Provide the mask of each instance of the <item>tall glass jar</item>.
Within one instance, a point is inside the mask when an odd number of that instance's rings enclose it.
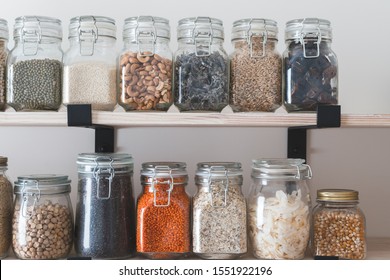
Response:
[[[204,17],[197,17],[195,18],[186,18],[179,21],[177,32],[178,40],[178,49],[175,54],[174,71],[174,103],[180,111],[215,111],[220,112],[224,107],[228,105],[229,93],[229,67],[228,56],[223,47],[224,38],[223,21],[214,18]]]
[[[12,224],[13,202],[13,192],[12,185],[6,173],[8,165],[8,158],[0,156],[0,259],[7,257],[9,249],[11,245],[12,239]]]
[[[167,111],[173,102],[172,89],[173,74],[172,61],[172,53],[169,47],[170,35],[170,28],[168,20],[160,17],[143,16],[131,17],[125,20],[123,35],[124,47],[119,59],[119,71],[120,75],[119,90],[119,97],[118,102],[127,111],[131,111],[135,110],[140,111],[150,110]]]
[[[63,175],[49,174],[35,175],[19,176],[14,188],[15,198],[13,221],[13,250],[16,256],[21,259],[59,259],[66,258],[72,249],[73,241],[73,212],[69,194],[71,190],[70,181],[67,176]]]
[[[198,192],[193,199],[193,252],[200,257],[206,259],[233,259],[239,257],[247,252],[247,216],[246,201],[241,189],[243,180],[241,164],[234,162],[204,162],[198,163],[195,178],[195,182],[198,188]]]
[[[77,255],[84,257],[89,257],[95,259],[121,259],[131,257],[135,254],[135,210],[133,190],[133,160],[131,156],[127,154],[85,154],[79,154],[77,161],[78,171],[78,198],[76,208],[75,239],[75,250]]]
[[[318,256],[337,257],[343,259],[364,259],[366,256],[367,245],[366,240],[366,226],[364,213],[359,206],[359,194],[357,191],[348,189],[322,189],[317,191],[317,205],[313,208],[312,223],[313,227],[311,243],[312,251],[314,256]]]
[[[287,47],[283,55],[283,90],[284,106],[288,112],[299,111],[316,111],[319,104],[338,104],[338,63],[336,55],[331,48],[332,36],[331,24],[328,20],[312,18],[289,20],[286,24],[285,36],[285,40]]]
[[[58,110],[62,101],[62,72],[63,68],[62,63],[63,53],[61,48],[62,36],[61,20],[53,18],[38,16],[23,16],[16,18],[14,28],[14,36],[15,46],[10,52],[7,64],[7,103],[17,111],[46,110]]]
[[[234,47],[234,51],[230,56],[230,95],[229,102],[233,110],[237,112],[248,111],[254,111],[273,112],[282,105],[282,96],[281,92],[282,84],[282,58],[276,48],[278,39],[277,37],[278,33],[277,22],[267,19],[252,18],[239,20],[233,23],[232,36],[231,40]]]
[[[7,43],[8,45],[9,32],[7,22],[6,20],[0,18],[0,111],[4,111],[6,107],[6,68],[8,52]]]
[[[191,215],[190,211],[191,205],[190,197],[186,192],[186,187],[188,179],[186,168],[186,164],[181,162],[147,162],[142,164],[141,177],[141,183],[143,187],[143,191],[138,198],[137,211],[137,252],[148,258],[155,259],[170,259],[184,257],[189,254],[191,241],[190,222]]]
[[[303,259],[308,245],[310,234],[310,195],[307,180],[311,178],[311,168],[301,159],[261,159],[253,161],[252,170],[252,182],[250,195],[248,201],[248,210],[249,235],[253,250],[253,254],[256,258],[267,259]]]
[[[116,65],[117,55],[115,47],[116,39],[116,29],[115,20],[108,17],[94,16],[78,16],[70,19],[69,30],[69,40],[70,46],[64,56],[63,93],[63,101],[64,105],[73,104],[91,104],[93,110],[98,110],[113,111],[117,103],[116,93],[117,85],[117,74]]]

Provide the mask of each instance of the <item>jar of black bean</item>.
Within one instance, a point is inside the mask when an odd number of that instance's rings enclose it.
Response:
[[[8,165],[8,158],[0,156],[0,259],[7,257],[9,249],[11,245],[12,237],[12,225],[13,203],[13,190],[12,185],[6,173]]]
[[[7,21],[3,19],[0,19],[0,111],[4,111],[6,106],[6,69],[8,50],[7,48],[9,32],[8,29]]]
[[[113,111],[117,103],[117,71],[116,67],[117,55],[115,48],[116,40],[116,29],[115,20],[109,17],[97,16],[78,16],[70,19],[69,30],[69,37],[70,48],[65,52],[64,59],[63,88],[63,101],[64,105],[73,104],[90,104],[93,110]]]
[[[58,110],[62,101],[62,61],[63,53],[61,49],[62,35],[61,21],[55,18],[36,16],[24,16],[16,18],[14,28],[14,37],[15,45],[10,53],[7,65],[8,70],[7,85],[7,103],[17,111],[52,110]]]
[[[223,47],[224,38],[223,21],[214,18],[204,17],[198,17],[196,18],[186,18],[179,21],[177,32],[179,46],[175,54],[174,71],[174,103],[180,111],[215,111],[219,112],[228,105],[229,89],[228,81],[229,71],[229,67],[228,56]]]
[[[234,51],[230,56],[230,95],[229,104],[235,112],[252,111],[273,112],[282,105],[282,95],[281,91],[282,81],[282,57],[276,49],[278,29],[275,21],[267,19],[252,18],[239,20],[233,23],[232,36],[232,42],[234,46]]]
[[[131,156],[126,154],[80,154],[77,159],[78,171],[78,198],[76,208],[75,237],[75,251],[78,256],[88,257],[95,259],[121,259],[131,257],[135,252],[135,209],[133,193],[133,161]]]
[[[316,111],[319,104],[338,104],[338,63],[336,55],[331,48],[332,36],[331,24],[328,20],[313,18],[306,18],[288,21],[286,25],[285,38],[287,46],[283,56],[284,61],[283,80],[283,88],[284,106],[288,112],[301,111]]]
[[[123,33],[124,47],[119,59],[120,86],[118,103],[127,111],[151,111],[155,110],[162,111],[167,111],[173,102],[172,89],[172,78],[173,74],[172,63],[172,53],[169,47],[170,35],[170,28],[168,20],[160,17],[143,16],[137,17],[126,18]]]

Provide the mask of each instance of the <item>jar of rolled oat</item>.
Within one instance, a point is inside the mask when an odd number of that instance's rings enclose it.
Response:
[[[0,259],[7,257],[9,249],[11,245],[12,239],[12,224],[13,202],[13,192],[12,185],[6,173],[8,164],[7,166],[8,158],[0,156]]]
[[[338,63],[336,55],[331,47],[332,39],[332,32],[331,23],[327,20],[315,18],[305,18],[288,21],[286,24],[285,39],[287,47],[283,55],[284,64],[283,67],[283,102],[285,107],[288,112],[301,111],[316,111],[319,104],[338,104]]]
[[[8,45],[9,32],[7,22],[6,20],[0,18],[0,111],[4,111],[6,107],[6,69],[8,52],[7,43]]]
[[[198,187],[198,191],[193,200],[193,231],[192,235],[193,239],[193,252],[200,257],[206,259],[233,259],[239,257],[247,252],[247,232],[246,201],[242,191],[243,178],[242,173],[241,164],[236,162],[204,162],[198,163],[195,178],[195,182]]]
[[[231,41],[234,47],[234,51],[230,56],[230,93],[229,104],[235,112],[254,111],[273,112],[281,106],[282,100],[281,88],[282,86],[282,58],[276,48],[278,40],[278,30],[276,21],[266,19],[253,18],[240,20],[233,22],[232,37]]]
[[[253,249],[253,254],[256,258],[265,259],[303,259],[308,245],[310,234],[310,194],[307,182],[311,177],[311,170],[309,165],[304,164],[304,159],[292,159],[262,159],[253,161],[252,170],[252,181],[251,190],[248,201],[248,209],[249,236]]]
[[[78,16],[70,19],[69,30],[69,40],[70,46],[64,56],[63,91],[63,101],[64,105],[73,104],[91,104],[93,110],[113,111],[117,103],[117,71],[116,67],[117,53],[115,48],[116,40],[116,29],[115,20],[108,17],[98,16]]]
[[[126,18],[124,26],[123,35],[124,47],[119,59],[119,69],[120,77],[118,102],[127,111],[137,110],[142,111],[150,110],[167,111],[173,102],[172,89],[172,78],[173,74],[172,63],[172,53],[169,47],[170,37],[170,28],[168,20],[160,17],[144,16]]]
[[[313,228],[311,242],[312,251],[314,256],[337,257],[341,259],[365,259],[367,250],[366,238],[365,217],[363,212],[359,207],[359,194],[357,191],[348,189],[322,189],[317,191],[317,204],[313,210],[312,220]]]
[[[19,176],[14,188],[15,198],[14,211],[12,225],[13,233],[12,247],[16,256],[21,259],[59,259],[66,258],[72,249],[73,241],[73,212],[69,194],[71,190],[70,181],[67,176],[63,175],[37,175]]]
[[[186,187],[188,179],[186,168],[186,164],[181,162],[147,162],[142,164],[141,177],[141,183],[143,187],[143,191],[138,198],[137,209],[137,232],[136,236],[137,252],[148,258],[155,259],[173,259],[186,257],[190,253],[191,235],[190,229],[191,227],[191,201],[189,196],[186,192]]]

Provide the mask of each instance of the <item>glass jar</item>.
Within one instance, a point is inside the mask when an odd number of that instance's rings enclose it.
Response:
[[[178,40],[178,49],[175,54],[174,71],[174,103],[180,111],[215,111],[220,112],[224,107],[228,105],[229,89],[228,81],[229,75],[229,67],[228,56],[223,47],[224,38],[223,21],[214,18],[204,17],[198,17],[196,18],[186,18],[179,21],[177,32]]]
[[[0,18],[0,111],[4,111],[6,107],[6,66],[7,62],[8,50],[7,46],[8,42],[9,34],[7,22],[6,20]]]
[[[365,218],[364,214],[358,205],[359,201],[358,192],[353,190],[345,189],[322,189],[317,191],[317,205],[313,208],[312,222],[313,228],[311,242],[312,251],[314,256],[318,256],[337,257],[343,259],[365,259],[367,247],[366,240],[366,235]]]
[[[113,111],[117,103],[116,93],[117,85],[117,74],[116,65],[117,55],[115,47],[116,39],[116,29],[115,20],[107,17],[95,16],[79,16],[71,19],[69,26],[69,40],[70,46],[64,56],[63,93],[63,101],[64,105],[73,104],[91,104],[93,110]]]
[[[15,198],[12,230],[13,238],[13,250],[16,256],[21,259],[59,259],[66,258],[72,249],[73,241],[73,212],[69,194],[71,190],[70,181],[66,175],[45,174],[43,175],[35,175],[19,176],[14,188]]]
[[[233,259],[239,257],[247,252],[247,232],[246,201],[241,189],[243,180],[241,164],[234,162],[202,162],[197,165],[195,180],[198,190],[193,199],[193,252],[200,257],[206,259]]]
[[[147,258],[156,259],[170,259],[188,256],[190,249],[190,215],[191,201],[185,189],[187,184],[188,178],[186,168],[186,164],[181,162],[147,162],[142,164],[141,177],[141,183],[143,187],[143,191],[138,198],[137,211],[137,251]]]
[[[284,106],[288,112],[299,111],[316,111],[319,104],[338,104],[338,64],[336,55],[331,48],[332,36],[331,23],[327,20],[312,18],[289,20],[286,24],[285,36],[285,40],[287,47],[283,55],[283,86]]]
[[[252,111],[273,112],[281,106],[282,100],[281,87],[282,89],[282,58],[276,48],[278,31],[277,24],[274,20],[253,18],[254,19],[244,19],[233,22],[232,41],[234,47],[234,51],[230,56],[230,105],[235,112]]]
[[[253,161],[252,170],[252,182],[250,194],[248,201],[248,209],[249,236],[253,249],[253,254],[256,258],[267,259],[303,259],[308,245],[310,234],[310,195],[307,180],[311,178],[311,170],[309,166],[305,164],[303,159],[261,159]]]
[[[62,36],[61,20],[55,18],[36,16],[23,16],[16,18],[14,28],[14,36],[15,46],[10,52],[7,64],[7,103],[17,111],[46,110],[58,110],[62,101],[62,72],[63,68],[62,63],[63,53],[61,48]]]
[[[77,255],[84,257],[89,257],[95,259],[121,259],[131,257],[135,254],[135,209],[133,191],[133,160],[130,154],[90,154],[84,153],[79,155],[77,160],[78,170],[78,198],[76,208],[75,241],[75,250]]]
[[[119,59],[120,87],[119,91],[120,93],[118,101],[121,106],[127,111],[131,111],[135,110],[140,111],[150,110],[167,111],[173,102],[172,91],[172,78],[173,74],[172,63],[172,53],[169,47],[170,37],[170,28],[168,20],[160,17],[144,16],[138,17],[130,17],[125,20],[123,35],[124,47]]]
[[[8,158],[0,156],[0,260],[8,256],[8,252],[11,245],[12,239],[12,225],[13,203],[13,190],[12,185],[8,178],[6,173],[7,167]]]

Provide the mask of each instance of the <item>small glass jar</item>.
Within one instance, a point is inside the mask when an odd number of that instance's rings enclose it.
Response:
[[[10,52],[7,64],[7,103],[17,111],[52,110],[58,110],[62,102],[62,72],[63,68],[62,63],[63,53],[61,48],[62,36],[61,20],[55,18],[36,16],[23,16],[16,18],[14,28],[14,36],[15,46]]]
[[[234,47],[234,51],[230,56],[230,95],[229,102],[234,112],[256,111],[267,112],[273,112],[282,105],[282,96],[281,92],[282,86],[282,58],[276,48],[278,31],[277,24],[274,20],[253,18],[240,20],[233,22],[232,37],[232,42]]]
[[[11,245],[12,241],[12,225],[13,203],[13,190],[12,185],[6,173],[8,165],[8,158],[0,156],[0,260],[8,256],[9,249]]]
[[[73,241],[73,212],[69,194],[71,190],[70,181],[66,175],[45,174],[43,175],[35,175],[19,176],[14,188],[15,198],[13,221],[13,250],[16,256],[21,259],[59,259],[66,258],[72,249]]]
[[[143,111],[150,110],[167,111],[173,102],[172,89],[172,78],[173,74],[172,61],[172,53],[169,47],[170,35],[170,28],[168,20],[160,17],[143,16],[131,17],[125,20],[123,35],[124,47],[119,59],[119,71],[120,75],[119,90],[119,97],[118,102],[127,111]]]
[[[78,172],[78,199],[76,207],[75,240],[75,251],[78,256],[89,257],[95,259],[121,259],[132,257],[135,252],[135,210],[133,190],[133,160],[130,154],[92,154],[84,153],[79,155],[77,160]]]
[[[301,111],[316,111],[319,104],[338,104],[338,63],[336,55],[331,48],[332,36],[331,24],[328,20],[312,18],[289,20],[286,24],[285,36],[285,40],[287,47],[283,55],[283,100],[285,108],[288,112]]]
[[[229,65],[228,56],[223,47],[224,38],[223,21],[214,18],[204,17],[197,17],[195,18],[186,18],[179,21],[177,32],[178,40],[178,49],[175,54],[174,71],[174,103],[180,111],[215,111],[219,112],[228,105],[229,93]]]
[[[190,197],[186,192],[186,187],[188,179],[186,168],[186,164],[181,162],[147,162],[142,164],[141,177],[141,183],[143,187],[143,191],[138,198],[137,209],[137,252],[148,258],[155,259],[172,259],[185,257],[190,253],[191,235],[190,227],[191,221],[191,215],[190,211],[191,205]]]
[[[311,242],[312,251],[314,256],[337,257],[341,259],[365,259],[367,247],[366,240],[366,224],[364,214],[358,205],[359,201],[358,192],[353,190],[345,189],[322,189],[317,191],[317,205],[313,208],[312,222],[313,228]]]
[[[79,16],[71,19],[69,26],[69,40],[70,46],[64,56],[63,93],[63,104],[91,104],[93,110],[113,111],[117,103],[116,93],[117,85],[117,72],[116,67],[117,55],[115,47],[116,39],[116,29],[115,20],[108,17],[94,16]]]
[[[6,69],[8,52],[7,43],[8,45],[9,32],[7,22],[6,20],[0,18],[0,111],[4,111],[6,107]]]
[[[206,259],[235,259],[247,252],[247,216],[246,201],[241,189],[243,180],[241,164],[234,162],[203,162],[198,164],[195,178],[195,182],[198,187],[198,191],[193,199],[193,252],[200,257]]]
[[[248,209],[249,236],[253,249],[253,254],[256,258],[265,259],[303,259],[308,245],[310,234],[310,195],[307,180],[311,178],[311,168],[301,159],[261,159],[253,161],[252,170],[252,182],[250,194],[248,201]]]

